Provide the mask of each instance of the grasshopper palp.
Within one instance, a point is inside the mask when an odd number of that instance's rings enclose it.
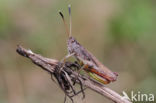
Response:
[[[64,60],[70,57],[70,56],[74,56],[77,60],[83,63],[82,69],[83,69],[88,72],[89,75],[100,82],[104,84],[107,84],[111,82],[116,81],[118,74],[114,72],[113,72],[102,64],[96,57],[82,46],[75,38],[71,36],[71,23],[72,25],[71,18],[71,7],[69,4],[68,9],[70,17],[70,22],[69,24],[70,30],[68,30],[68,27],[64,18],[63,14],[60,12],[59,12],[63,20],[64,24],[66,28],[66,33],[67,31],[68,37],[67,44],[68,54],[64,59]]]

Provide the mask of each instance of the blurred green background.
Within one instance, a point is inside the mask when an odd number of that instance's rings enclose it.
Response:
[[[117,81],[108,85],[107,86],[121,94],[123,90],[129,94],[132,90],[136,92],[139,91],[142,93],[151,93],[156,94],[156,0],[0,0],[0,103],[63,103],[64,98],[64,94],[57,85],[50,78],[49,74],[33,64],[27,59],[18,55],[15,50],[18,43],[26,48],[30,48],[35,52],[47,57],[60,60],[67,54],[66,45],[66,40],[67,38],[61,17],[58,13],[58,10],[62,10],[67,21],[69,20],[67,8],[68,3],[72,5],[72,20],[73,24],[72,31],[72,35],[86,48],[90,51],[103,63],[113,71],[119,74]],[[86,90],[86,99],[81,100],[81,96],[75,97],[75,103],[113,103],[104,97],[90,90]]]

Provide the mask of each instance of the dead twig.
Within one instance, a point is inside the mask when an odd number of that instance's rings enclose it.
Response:
[[[120,95],[114,91],[97,82],[96,81],[86,77],[82,75],[79,75],[77,72],[69,70],[69,68],[67,68],[67,72],[71,72],[71,76],[70,74],[72,80],[75,80],[77,78],[82,82],[77,82],[83,84],[83,86],[85,86],[94,91],[108,98],[108,99],[113,101],[117,103],[131,103],[131,102],[124,98],[123,99],[121,95]],[[19,54],[32,60],[33,63],[39,66],[43,69],[50,73],[53,73],[60,62],[58,60],[46,58],[40,55],[34,53],[30,50],[28,50],[20,46],[18,46],[16,50]],[[71,63],[69,62],[64,63],[67,65]]]

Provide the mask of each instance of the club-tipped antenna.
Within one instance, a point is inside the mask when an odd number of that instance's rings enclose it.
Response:
[[[72,23],[71,10],[71,5],[69,3],[68,7],[69,15],[69,38],[71,36],[72,32]]]
[[[60,10],[59,12],[60,16],[61,16],[64,23],[64,24],[66,31],[67,34],[69,38],[70,35],[69,32],[68,27],[64,18],[64,16],[62,12]]]

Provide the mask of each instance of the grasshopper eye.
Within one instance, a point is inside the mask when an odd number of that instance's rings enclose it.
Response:
[[[76,41],[72,40],[71,43],[74,43]]]

